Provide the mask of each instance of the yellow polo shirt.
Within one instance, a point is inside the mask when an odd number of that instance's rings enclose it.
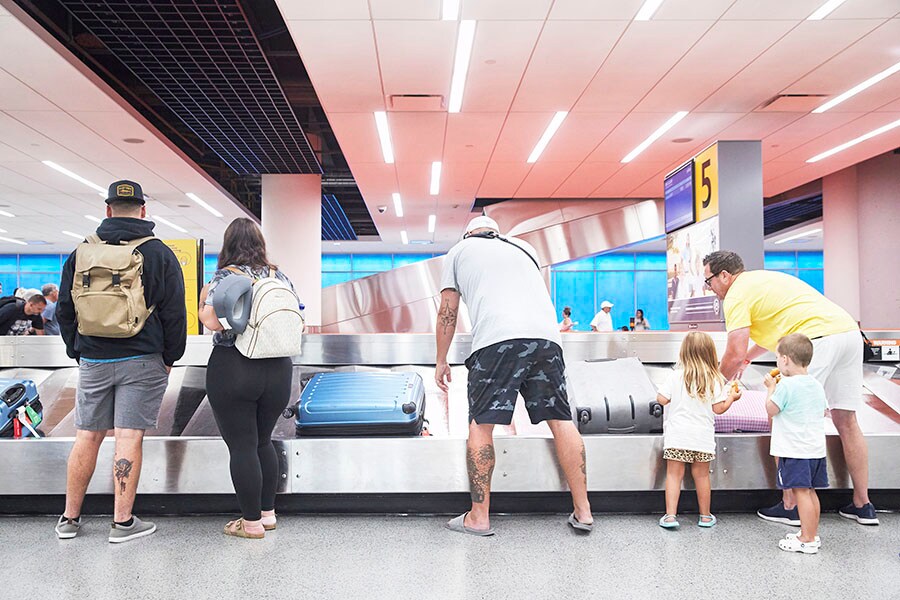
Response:
[[[844,309],[832,302],[806,283],[790,275],[774,271],[757,270],[744,272],[738,276],[724,298],[724,309],[727,332],[750,326],[750,337],[758,345],[774,352],[779,339],[786,335],[799,332],[810,338],[814,338],[857,330],[857,323]]]

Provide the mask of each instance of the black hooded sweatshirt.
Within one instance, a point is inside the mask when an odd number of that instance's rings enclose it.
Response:
[[[147,307],[156,306],[140,333],[130,338],[109,338],[81,335],[77,333],[76,313],[71,295],[77,248],[66,260],[63,270],[56,313],[69,357],[78,360],[82,357],[96,359],[111,359],[161,353],[167,367],[182,357],[186,344],[186,315],[184,282],[181,267],[174,253],[159,238],[142,243],[138,248],[144,258],[142,281]],[[105,219],[95,232],[104,241],[116,243],[153,235],[154,223],[137,218],[113,217]]]

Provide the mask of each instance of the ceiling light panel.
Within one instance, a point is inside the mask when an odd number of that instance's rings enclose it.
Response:
[[[42,163],[47,166],[91,188],[97,191],[102,195],[105,196],[107,190],[101,186],[61,166],[54,162],[47,160],[42,161]]]
[[[649,21],[664,1],[662,0],[645,0],[645,1],[634,18],[635,21]]]
[[[873,76],[827,102],[812,111],[814,114],[822,113],[834,107],[868,88],[893,75],[900,71],[900,62],[899,62]]]
[[[845,2],[845,0],[828,0],[817,10],[806,19],[809,20],[820,20],[825,18],[829,14]]]
[[[448,107],[449,113],[459,113],[461,108],[474,39],[476,22],[472,20],[465,20],[460,22],[459,27],[451,86]]]
[[[900,119],[897,120],[833,148],[811,158],[806,161],[808,163],[814,163],[865,141],[894,129],[900,126]]]
[[[375,111],[374,116],[382,151],[382,153],[385,163],[390,164],[394,164],[394,155],[386,113],[383,111]]]
[[[622,163],[629,163],[648,147],[687,115],[690,111],[680,111],[674,115],[655,131],[646,139],[621,160]]]
[[[439,194],[440,186],[440,180],[442,167],[442,163],[440,161],[432,162],[431,173],[430,194],[434,196]]]
[[[186,196],[194,202],[218,218],[222,218],[223,214],[201,199],[193,193],[186,193]]]
[[[402,202],[400,194],[395,192],[396,193],[392,193],[393,205],[394,205],[395,213],[398,218],[403,218],[403,211]]]
[[[558,111],[551,120],[538,142],[527,159],[528,164],[536,162],[567,116],[567,111]]]

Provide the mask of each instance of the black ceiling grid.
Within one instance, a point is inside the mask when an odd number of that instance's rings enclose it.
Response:
[[[764,208],[764,232],[765,236],[823,217],[822,198],[821,194],[811,197],[771,205]]]
[[[236,0],[61,0],[62,4],[142,81],[237,174],[268,173],[322,173],[318,161],[267,62]]]

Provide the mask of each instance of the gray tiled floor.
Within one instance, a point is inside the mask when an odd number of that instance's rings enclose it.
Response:
[[[694,526],[694,518],[682,517],[682,531],[665,531],[656,526],[654,516],[600,516],[594,534],[584,538],[567,529],[564,516],[498,516],[493,520],[498,536],[479,539],[442,530],[446,517],[354,516],[286,516],[279,519],[279,529],[260,541],[228,538],[220,533],[224,517],[157,517],[159,532],[147,538],[115,546],[107,543],[108,518],[90,518],[76,540],[56,540],[52,518],[10,517],[0,519],[0,546],[7,555],[6,564],[28,573],[27,597],[43,599],[232,598],[453,598],[700,598],[704,599],[751,598],[900,598],[900,514],[881,514],[881,527],[863,527],[834,515],[824,515],[821,530],[824,546],[819,555],[792,555],[777,550],[777,539],[793,529],[761,521],[753,515],[722,515],[718,527],[706,531]],[[0,588],[0,597],[22,597],[6,588]]]

